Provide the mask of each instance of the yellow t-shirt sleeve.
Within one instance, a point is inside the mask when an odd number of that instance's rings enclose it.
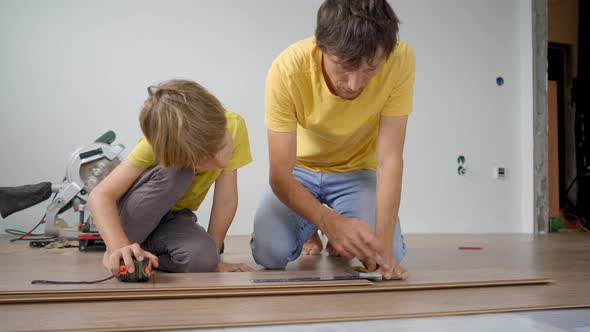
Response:
[[[128,156],[127,159],[130,163],[138,167],[144,168],[148,168],[157,164],[155,158],[153,150],[151,146],[145,138],[146,137],[141,137],[135,147]]]
[[[249,164],[252,160],[249,141],[247,129],[245,122],[240,116],[236,120],[236,124],[234,128],[229,128],[234,142],[234,148],[229,162],[224,169],[224,171],[229,171],[237,169]]]
[[[403,116],[408,115],[412,112],[413,102],[413,95],[415,75],[415,58],[413,49],[409,48],[402,57],[403,59],[400,64],[400,74],[398,82],[394,85],[386,103],[381,113],[384,116]]]
[[[279,132],[292,132],[297,130],[297,118],[294,104],[286,83],[287,77],[281,69],[279,63],[275,60],[271,66],[267,76],[265,92],[265,124],[268,129]]]

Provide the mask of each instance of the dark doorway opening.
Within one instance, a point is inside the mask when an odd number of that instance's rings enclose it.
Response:
[[[550,42],[548,50],[548,80],[557,81],[557,86],[558,118],[557,122],[558,134],[557,132],[558,142],[559,194],[560,200],[559,205],[564,206],[567,202],[567,192],[568,186],[566,174],[567,170],[566,159],[566,133],[570,126],[566,125],[571,102],[569,97],[572,84],[571,70],[572,64],[572,47],[565,44]]]

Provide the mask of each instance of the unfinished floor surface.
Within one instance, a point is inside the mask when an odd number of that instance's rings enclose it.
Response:
[[[482,276],[500,272],[546,277],[556,280],[553,284],[541,285],[477,288],[367,292],[363,293],[254,296],[243,296],[238,298],[216,297],[186,299],[136,300],[42,304],[6,304],[1,306],[0,317],[8,330],[79,330],[84,329],[117,330],[236,326],[308,322],[375,319],[554,308],[581,307],[590,305],[590,292],[584,284],[590,275],[590,260],[583,253],[588,251],[590,238],[584,234],[557,234],[553,235],[411,235],[406,239],[410,248],[405,264],[413,274],[410,279],[425,275],[454,276],[458,281],[463,273],[478,273]],[[43,275],[30,275],[32,264],[16,267],[20,244],[2,245],[2,291],[8,291],[5,281],[8,275],[19,272],[22,279],[36,279],[55,278],[62,270],[67,279],[85,278],[84,272],[73,274],[73,269],[92,270],[100,260],[99,253],[81,254],[74,251],[36,252],[38,257],[48,254],[70,258],[71,266],[47,266],[42,270],[43,260],[34,260],[35,271]],[[350,262],[342,259],[320,256],[301,258],[288,266],[288,271],[337,271]],[[240,237],[229,240],[225,261],[253,263],[247,247],[247,238]],[[479,246],[483,250],[458,250],[459,246]],[[24,319],[34,314],[35,321]]]

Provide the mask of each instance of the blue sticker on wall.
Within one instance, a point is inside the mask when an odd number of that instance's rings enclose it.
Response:
[[[504,80],[503,77],[500,76],[496,78],[496,83],[498,86],[502,86],[504,84]]]

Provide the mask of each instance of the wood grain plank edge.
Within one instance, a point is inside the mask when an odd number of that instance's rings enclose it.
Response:
[[[533,279],[475,282],[465,282],[449,284],[430,284],[412,285],[394,284],[386,286],[382,285],[369,287],[364,285],[346,286],[335,286],[323,288],[313,287],[299,287],[281,288],[271,287],[267,288],[221,289],[146,289],[146,292],[139,292],[135,290],[128,292],[121,291],[109,292],[102,291],[98,292],[54,293],[30,294],[8,294],[0,296],[0,304],[48,303],[59,302],[84,302],[95,301],[164,299],[226,297],[261,296],[294,295],[352,293],[379,292],[442,289],[481,287],[491,287],[529,285],[553,283],[555,280],[544,278]]]

